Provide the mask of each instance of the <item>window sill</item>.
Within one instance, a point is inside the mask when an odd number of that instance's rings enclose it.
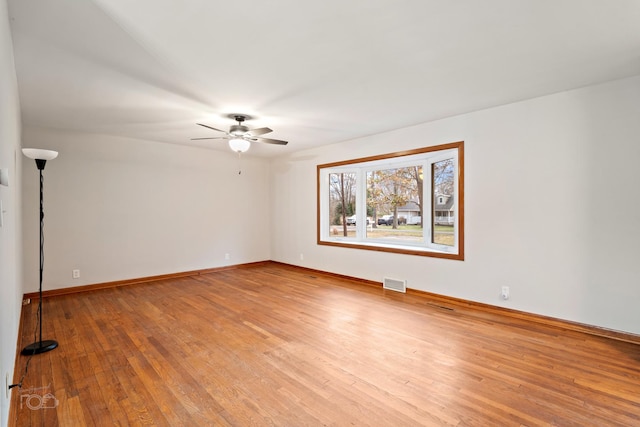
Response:
[[[336,240],[318,240],[318,245],[358,249],[401,254],[410,255],[430,257],[464,261],[464,254],[461,250],[459,253],[442,251],[436,249],[419,246],[391,244],[385,244],[378,242],[372,243],[360,241],[351,241],[334,239]]]

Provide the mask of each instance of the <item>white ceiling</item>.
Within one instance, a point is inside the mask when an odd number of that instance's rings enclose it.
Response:
[[[192,142],[189,138],[219,135],[194,124],[199,121],[224,130],[235,122],[225,117],[230,113],[246,113],[255,117],[248,127],[268,126],[275,131],[265,136],[290,141],[288,147],[254,144],[249,154],[268,157],[387,131],[454,115],[619,78],[640,74],[640,0],[328,0],[316,1],[284,0],[261,1],[161,0],[8,0],[23,120],[24,125],[109,134],[177,144],[191,144],[225,150],[227,145],[220,140]]]

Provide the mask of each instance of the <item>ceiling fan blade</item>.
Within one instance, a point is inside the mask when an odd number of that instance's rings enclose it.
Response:
[[[207,128],[212,130],[220,132],[226,133],[228,132],[209,126],[204,124],[198,123],[196,123],[196,124]]]
[[[228,139],[230,138],[226,136],[224,137],[208,137],[192,138],[189,140],[204,140],[221,139]]]
[[[288,141],[266,138],[250,138],[250,140],[260,142],[279,145],[287,145]]]
[[[247,133],[251,136],[256,136],[265,134],[271,132],[273,132],[272,129],[271,129],[267,127],[263,127],[263,128],[252,129]]]

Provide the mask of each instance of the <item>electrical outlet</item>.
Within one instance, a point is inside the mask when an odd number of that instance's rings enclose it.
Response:
[[[508,286],[502,286],[501,292],[501,296],[503,300],[508,300],[510,296],[510,290]]]
[[[230,255],[231,254],[227,253],[225,255],[225,260],[230,260]]]
[[[300,253],[300,260],[304,260],[304,254],[302,253]]]
[[[80,278],[80,271],[79,269],[76,269],[72,270],[72,278],[74,279],[76,279]]]

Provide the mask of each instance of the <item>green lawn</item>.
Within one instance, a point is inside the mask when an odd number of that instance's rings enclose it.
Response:
[[[423,237],[423,229],[418,225],[399,225],[396,230],[391,226],[382,225],[372,228],[367,227],[367,238],[379,239],[414,240],[421,240]],[[454,245],[454,226],[436,225],[434,231],[434,243],[452,246]],[[348,227],[348,237],[355,237],[355,227]],[[343,230],[340,227],[340,232]]]

